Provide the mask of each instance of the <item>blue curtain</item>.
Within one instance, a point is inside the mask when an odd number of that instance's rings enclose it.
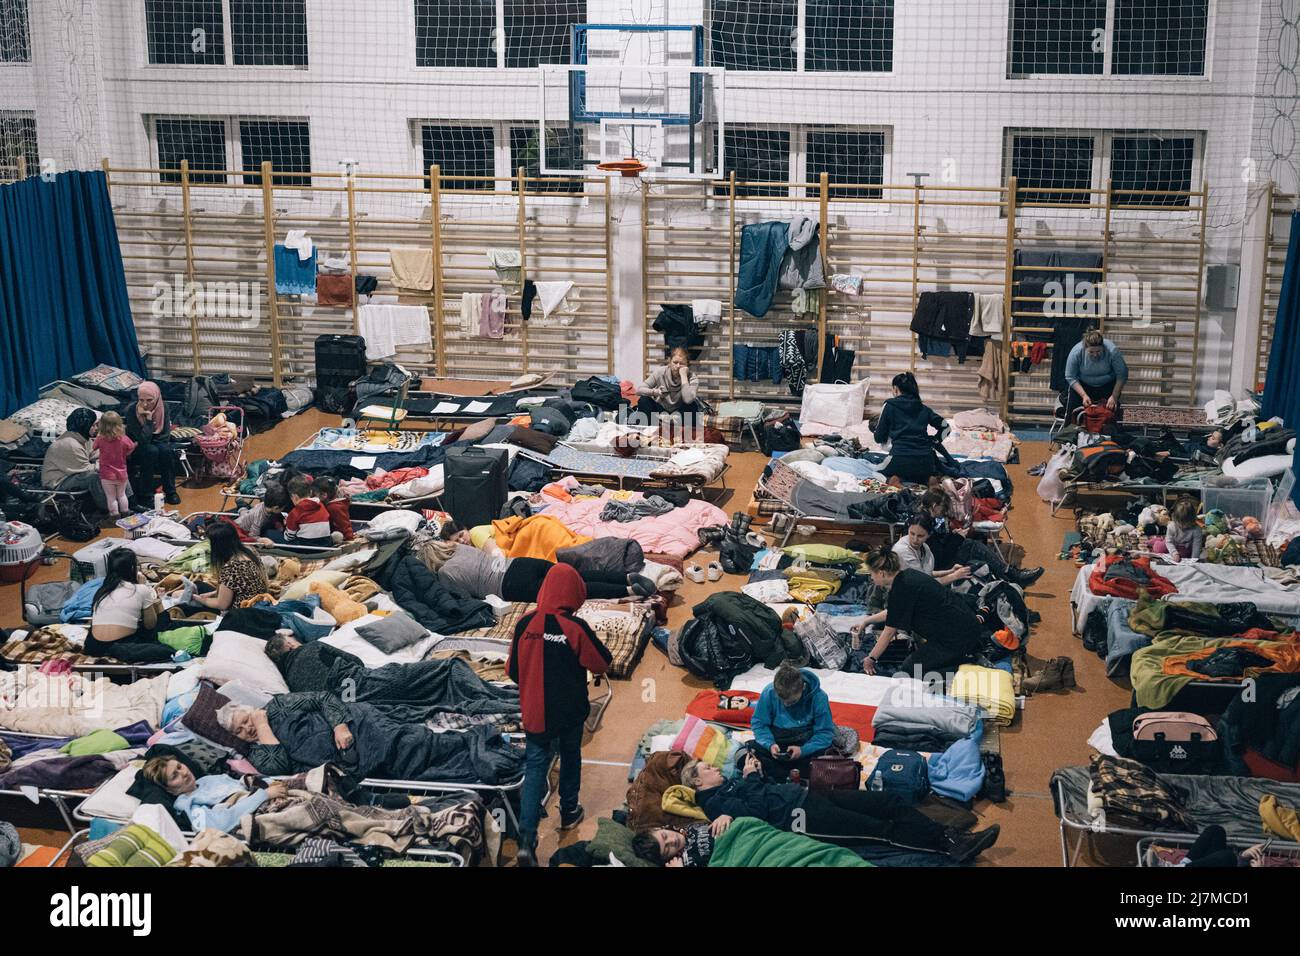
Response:
[[[1263,398],[1262,413],[1265,418],[1280,416],[1289,427],[1300,428],[1300,211],[1292,214],[1290,238],[1275,323]],[[1300,442],[1292,470],[1300,477]],[[1292,499],[1300,506],[1300,481],[1292,490]]]
[[[48,183],[38,176],[0,187],[0,418],[36,400],[40,386],[104,363],[144,374],[131,312],[116,227],[103,172],[63,172]]]

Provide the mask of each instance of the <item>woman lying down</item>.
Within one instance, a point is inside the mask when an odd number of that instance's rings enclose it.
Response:
[[[259,788],[245,780],[239,780],[224,774],[211,774],[199,777],[180,759],[165,757],[155,757],[145,762],[141,772],[144,779],[166,791],[173,799],[174,812],[186,814],[193,830],[216,829],[227,834],[237,827],[244,815],[253,813],[269,799],[287,796],[289,787],[284,782],[272,782],[267,788]]]
[[[250,744],[246,757],[263,775],[282,776],[307,771],[329,762],[355,780],[372,778],[430,781],[499,783],[519,778],[523,764],[523,750],[508,743],[497,729],[478,725],[463,732],[436,733],[419,723],[398,723],[374,705],[359,702],[347,703],[326,692],[279,694],[260,710],[230,702],[217,711],[217,720],[229,733]]]

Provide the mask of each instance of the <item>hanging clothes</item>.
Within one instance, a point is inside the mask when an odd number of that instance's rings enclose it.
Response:
[[[801,397],[805,385],[808,365],[806,361],[800,332],[795,330],[782,330],[779,335],[778,353],[782,374],[788,379],[790,394]]]
[[[463,293],[461,298],[460,321],[460,332],[466,336],[475,336],[479,334],[483,305],[481,293]]]
[[[286,234],[285,247],[296,252],[300,262],[304,262],[315,257],[315,247],[314,243],[305,230],[291,230]]]
[[[488,259],[497,276],[498,280],[507,286],[518,287],[522,272],[522,262],[519,250],[515,249],[489,249],[486,253]]]
[[[769,378],[773,384],[781,384],[783,372],[778,347],[751,346],[744,344],[737,344],[732,346],[733,352],[732,374],[734,380],[743,381],[758,382],[765,378]]]
[[[353,303],[354,286],[352,277],[348,274],[318,274],[316,282],[317,305],[327,306],[350,307]]]
[[[393,283],[397,288],[409,291],[429,292],[433,290],[433,278],[434,274],[432,254],[431,250],[416,248],[397,247],[389,250]]]
[[[861,294],[863,284],[865,280],[862,275],[852,273],[848,274],[836,273],[831,276],[831,288],[840,293],[857,296]]]
[[[376,305],[363,305],[358,310],[357,318],[359,331],[366,341],[366,355],[368,359],[383,359],[395,355],[398,347],[430,347],[432,343],[429,312],[426,306]]]
[[[842,347],[840,336],[827,333],[825,337],[825,344],[820,379],[821,383],[851,383],[855,351]]]
[[[1002,293],[985,294],[978,292],[975,296],[975,307],[969,335],[989,337],[997,341],[1001,340],[1005,298]]]
[[[572,281],[535,282],[537,298],[542,307],[542,318],[534,323],[540,327],[568,326],[573,324],[573,316],[578,312],[579,293]]]
[[[1005,387],[1005,367],[1001,348],[995,344],[985,350],[978,374],[978,393],[981,401],[991,404],[999,400]]]
[[[742,226],[737,282],[733,305],[756,317],[763,317],[770,310],[782,269],[782,262],[789,245],[789,224],[779,221],[769,221]]]
[[[783,289],[802,290],[823,289],[825,285],[819,238],[820,224],[813,218],[800,216],[791,220],[786,227],[787,248],[784,252],[780,268],[778,287]]]
[[[697,328],[719,323],[721,319],[722,302],[717,299],[696,299],[691,302],[690,307],[693,313],[694,321]]]
[[[492,293],[485,295],[479,325],[479,336],[498,340],[504,337],[506,320],[507,298],[505,291],[501,289],[497,289]]]
[[[678,347],[687,349],[693,361],[697,358],[706,338],[697,329],[692,306],[680,304],[668,304],[661,307],[661,311],[653,323],[652,328],[663,335],[666,353]]]
[[[277,244],[274,249],[275,290],[278,295],[307,295],[316,293],[317,267],[315,251],[306,259],[301,259],[298,251],[282,244]]]

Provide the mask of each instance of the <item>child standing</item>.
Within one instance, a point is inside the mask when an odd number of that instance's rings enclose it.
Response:
[[[105,496],[110,517],[116,519],[129,513],[127,460],[136,447],[136,443],[126,435],[123,419],[116,412],[106,412],[100,417],[98,435],[92,444],[99,457],[98,472]]]
[[[1197,501],[1188,495],[1178,499],[1170,510],[1170,519],[1166,533],[1166,544],[1170,558],[1175,561],[1186,559],[1198,559],[1201,555],[1204,538],[1204,533],[1197,520],[1199,506]]]
[[[288,486],[288,493],[293,506],[285,521],[285,541],[303,545],[328,547],[332,544],[330,514],[315,496],[312,479],[300,475],[293,477]]]
[[[331,532],[341,535],[343,541],[352,541],[356,536],[350,519],[349,502],[346,498],[339,498],[337,494],[338,482],[333,477],[323,476],[316,479],[313,486],[319,501],[324,504],[330,516]]]

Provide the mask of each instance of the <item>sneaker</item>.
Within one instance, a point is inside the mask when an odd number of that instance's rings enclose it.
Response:
[[[1057,658],[1061,662],[1062,668],[1062,684],[1066,689],[1077,687],[1074,664],[1072,658],[1066,657]]]
[[[582,805],[578,805],[572,812],[568,813],[561,811],[560,822],[558,828],[561,831],[566,831],[574,828],[580,824],[585,817],[585,811]]]
[[[705,582],[705,572],[697,563],[686,566],[685,573],[686,578],[697,584]]]
[[[713,582],[720,580],[723,576],[723,568],[719,562],[714,561],[709,563],[707,570],[707,577],[708,581]]]
[[[167,505],[180,505],[182,502],[179,495],[176,491],[172,491],[165,494],[164,500]]]
[[[963,864],[970,862],[995,844],[1000,833],[1000,825],[994,824],[981,831],[970,833],[949,830],[945,838],[945,851],[947,856],[956,863]]]
[[[1045,571],[1044,567],[1040,566],[1032,569],[1016,568],[1008,568],[1007,573],[1008,579],[1013,583],[1018,585],[1022,588],[1027,588],[1037,582],[1041,577]]]

